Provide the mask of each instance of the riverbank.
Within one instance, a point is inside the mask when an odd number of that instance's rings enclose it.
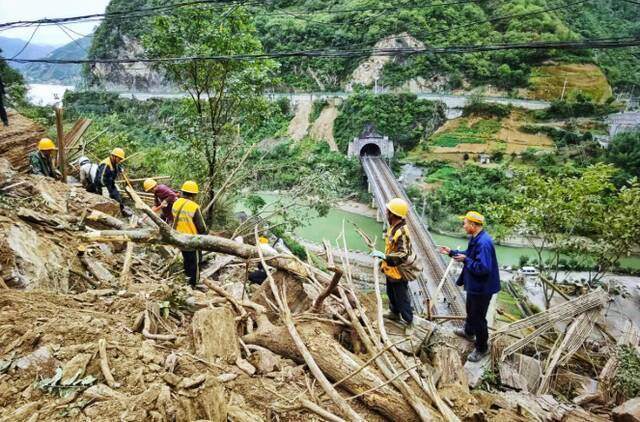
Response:
[[[344,200],[337,203],[336,208],[343,211],[371,218],[376,219],[378,211],[372,208],[365,204],[352,200]]]

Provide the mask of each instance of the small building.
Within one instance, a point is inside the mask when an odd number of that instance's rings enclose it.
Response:
[[[387,136],[384,136],[377,132],[376,127],[372,124],[367,124],[359,137],[353,139],[349,144],[347,154],[349,158],[358,158],[364,156],[377,156],[390,159],[394,156],[394,146]]]
[[[491,159],[489,154],[480,153],[478,157],[478,160],[480,164],[489,164],[491,163]]]

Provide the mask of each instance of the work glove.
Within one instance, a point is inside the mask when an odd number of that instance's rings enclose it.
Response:
[[[370,256],[384,260],[386,259],[386,255],[382,252],[377,250],[373,250],[370,254]]]

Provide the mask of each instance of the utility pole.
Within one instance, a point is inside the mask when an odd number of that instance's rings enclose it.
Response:
[[[565,78],[561,95],[560,101],[563,101],[567,84],[568,78]]]
[[[66,184],[66,178],[65,151],[65,144],[63,128],[63,111],[62,107],[55,107],[56,125],[57,132],[58,154],[58,164],[59,170],[62,176],[62,182]]]

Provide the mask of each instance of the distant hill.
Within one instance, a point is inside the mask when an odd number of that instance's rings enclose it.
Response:
[[[25,49],[18,57],[24,59],[35,59],[44,57],[60,46],[56,45],[37,44],[32,42]],[[14,38],[4,37],[0,36],[0,48],[2,51],[2,56],[6,58],[10,58],[16,55],[24,47],[27,42],[26,40]],[[25,68],[26,64],[10,62],[10,66],[21,71]]]
[[[574,0],[468,0],[458,1],[436,0],[425,2],[414,0],[343,0],[339,2],[311,0],[274,0],[267,2],[250,2],[245,7],[252,16],[265,52],[289,52],[302,50],[383,48],[413,46],[444,46],[519,43],[530,41],[559,41],[627,36],[640,33],[640,21],[637,17],[638,6],[627,0],[605,0],[579,3]],[[510,50],[469,54],[399,55],[384,58],[350,57],[301,58],[293,57],[280,59],[279,76],[283,89],[336,91],[358,84],[369,86],[375,82],[382,87],[428,91],[468,90],[478,86],[491,86],[495,95],[507,95],[517,89],[529,89],[533,95],[545,90],[551,93],[539,95],[557,97],[555,79],[560,79],[561,89],[567,76],[569,87],[577,91],[586,79],[572,80],[568,75],[542,79],[551,69],[547,66],[570,65],[593,65],[598,67],[599,100],[610,93],[609,86],[620,93],[640,89],[640,55],[632,48],[616,50]],[[89,54],[90,58],[128,58],[145,56],[141,39],[153,23],[153,17],[132,20],[105,19],[96,30]],[[125,86],[137,89],[151,88],[163,82],[157,73],[143,65],[101,64],[85,69],[90,84]],[[111,0],[106,10],[110,13],[157,5],[158,0]]]
[[[24,77],[30,82],[39,82],[56,83],[68,85],[72,85],[81,81],[81,75],[82,65],[67,64],[61,65],[55,65],[43,63],[29,63],[22,70]],[[51,51],[46,57],[50,59],[62,60],[83,59],[87,57],[87,51],[91,45],[93,36],[89,35]]]

